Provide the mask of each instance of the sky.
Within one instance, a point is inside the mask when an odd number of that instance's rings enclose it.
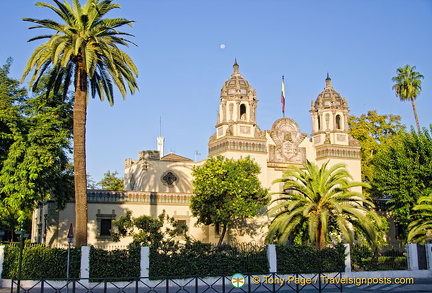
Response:
[[[139,150],[157,150],[156,137],[162,134],[165,138],[165,154],[171,152],[195,160],[205,159],[208,154],[207,145],[209,137],[215,132],[221,87],[232,74],[234,59],[238,61],[240,73],[258,93],[257,123],[262,130],[270,129],[275,121],[282,117],[280,100],[281,88],[281,77],[285,76],[286,107],[285,116],[294,119],[304,133],[311,134],[310,104],[324,88],[326,73],[330,74],[334,88],[347,99],[351,115],[358,116],[374,109],[380,114],[400,115],[407,128],[415,125],[411,103],[399,101],[392,89],[392,80],[397,68],[409,64],[424,76],[421,93],[416,101],[421,127],[432,125],[432,0],[368,0],[358,1],[336,0],[296,0],[114,0],[122,6],[110,12],[107,17],[122,17],[135,21],[132,28],[125,27],[124,31],[135,35],[131,40],[138,45],[124,48],[134,61],[139,71],[138,81],[139,91],[133,95],[128,94],[125,100],[117,92],[114,106],[110,107],[108,101],[89,100],[87,119],[87,172],[97,183],[108,170],[124,175],[124,160],[128,158],[137,159]],[[43,34],[42,30],[29,30],[30,23],[22,21],[22,17],[59,19],[48,9],[35,7],[36,0],[2,1],[0,24],[0,64],[4,64],[9,56],[14,59],[9,77],[20,79],[27,60],[41,41],[27,42],[32,37]]]

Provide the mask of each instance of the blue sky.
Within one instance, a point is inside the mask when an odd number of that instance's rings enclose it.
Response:
[[[162,120],[162,134],[165,138],[165,150],[193,159],[195,151],[201,152],[197,160],[206,158],[208,137],[215,132],[220,90],[224,82],[231,75],[234,58],[238,60],[240,72],[257,91],[258,100],[257,121],[262,130],[270,129],[274,121],[282,117],[280,101],[281,75],[285,75],[286,101],[286,116],[296,120],[302,132],[311,133],[310,104],[324,88],[326,72],[330,74],[333,86],[347,99],[352,115],[360,115],[370,110],[377,110],[379,114],[393,114],[402,116],[402,122],[408,126],[415,124],[410,103],[400,102],[393,92],[391,79],[396,73],[397,68],[406,64],[415,65],[420,73],[424,75],[423,90],[417,100],[418,115],[422,127],[432,124],[432,37],[432,1],[426,0],[337,1],[243,0],[116,0],[123,6],[107,16],[124,17],[136,21],[133,27],[124,29],[136,36],[132,39],[138,46],[124,49],[134,60],[139,70],[138,80],[140,91],[124,100],[118,94],[114,107],[98,100],[90,100],[88,108],[87,139],[87,171],[98,182],[107,170],[118,171],[123,177],[123,163],[125,158],[137,159],[138,151],[156,149],[156,138],[159,134],[160,116]],[[1,25],[0,65],[10,56],[14,59],[10,77],[20,78],[27,60],[39,42],[27,43],[28,39],[43,32],[27,29],[31,24],[21,21],[23,17],[54,18],[50,10],[35,7],[36,0],[17,0],[2,2]]]

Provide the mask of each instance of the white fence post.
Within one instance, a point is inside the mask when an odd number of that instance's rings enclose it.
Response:
[[[141,247],[140,256],[141,254],[140,267],[140,277],[149,277],[149,271],[150,261],[149,257],[150,253],[149,247]]]
[[[268,244],[267,247],[267,257],[269,265],[269,269],[270,273],[277,272],[277,259],[276,248],[275,244]]]
[[[346,243],[344,244],[345,248],[345,255],[346,253],[345,262],[345,273],[351,273],[352,269],[351,264],[350,247],[350,244],[348,243]]]
[[[432,243],[426,243],[425,246],[426,254],[427,266],[428,270],[432,270]]]
[[[2,286],[2,276],[1,278],[2,273],[4,258],[4,250],[5,246],[4,245],[0,245],[0,289]]]
[[[80,274],[80,278],[84,278],[87,279],[89,278],[90,264],[90,246],[82,246],[81,249],[81,259]]]
[[[416,244],[411,243],[406,245],[407,255],[408,266],[408,270],[419,270],[418,260],[417,245],[418,244]]]

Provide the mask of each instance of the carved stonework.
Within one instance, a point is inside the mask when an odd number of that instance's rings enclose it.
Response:
[[[170,188],[174,187],[175,184],[178,180],[177,176],[171,171],[167,171],[162,175],[161,180],[165,186],[167,186]]]
[[[250,132],[251,128],[248,126],[240,126],[240,133],[243,134],[250,134]]]
[[[269,133],[275,144],[270,146],[269,151],[269,162],[292,163],[299,164],[303,162],[305,158],[304,153],[299,146],[299,145],[304,139],[307,135],[301,132],[296,122],[289,118],[283,118],[278,120],[273,124],[272,129]]]
[[[337,141],[341,142],[345,142],[346,140],[346,135],[341,134],[337,134]]]

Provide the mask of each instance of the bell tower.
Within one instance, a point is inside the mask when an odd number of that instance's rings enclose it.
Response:
[[[256,96],[256,92],[242,76],[239,72],[239,66],[236,59],[233,66],[233,72],[231,76],[223,85],[220,94],[220,101],[218,117],[216,126],[216,133],[210,137],[209,146],[209,156],[221,154],[227,151],[240,152],[266,152],[266,144],[265,133],[260,130],[256,123],[256,112],[258,100]]]
[[[310,113],[312,118],[312,134],[313,144],[316,150],[316,157],[317,161],[326,161],[332,158],[336,159],[340,159],[344,161],[347,159],[360,161],[360,147],[358,141],[353,138],[349,133],[348,125],[349,111],[348,104],[346,98],[342,98],[340,94],[333,88],[329,74],[327,74],[327,78],[325,79],[326,85],[324,89],[318,96],[316,100],[312,102]]]

